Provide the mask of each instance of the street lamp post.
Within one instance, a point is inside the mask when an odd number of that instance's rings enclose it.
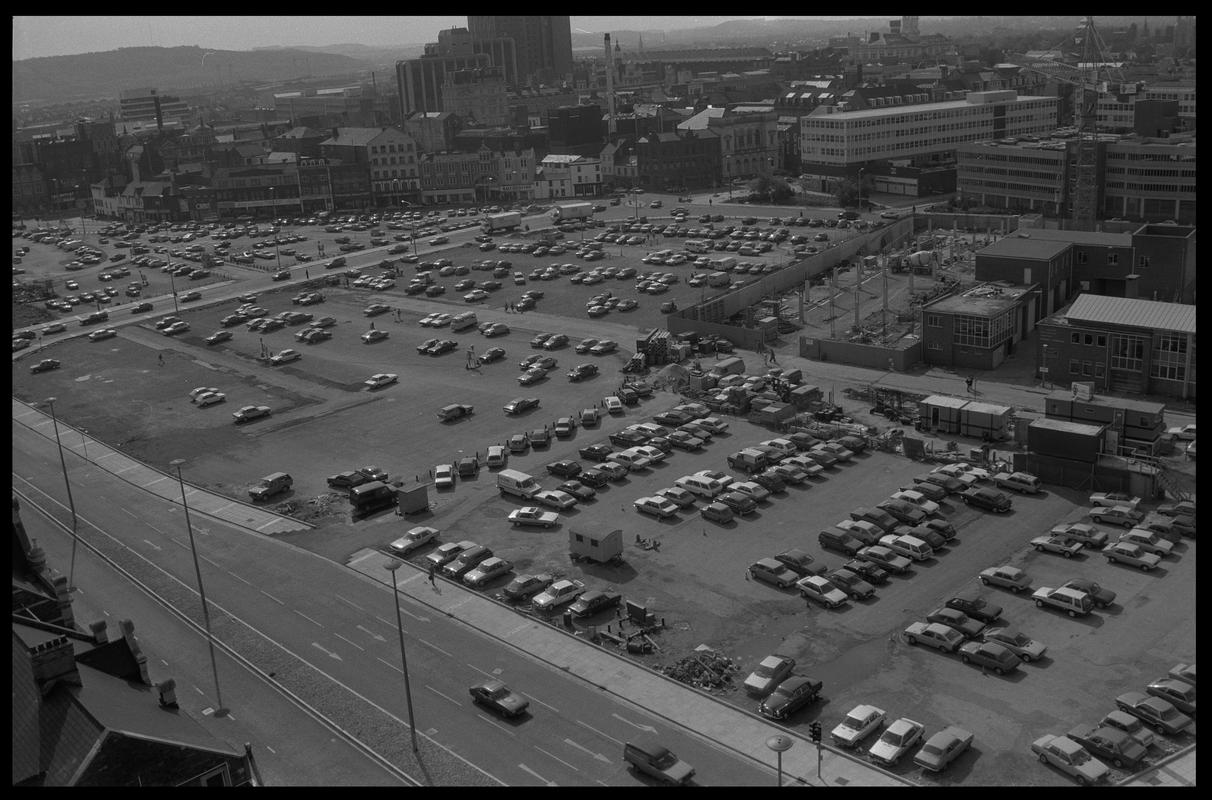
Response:
[[[74,567],[78,540],[77,525],[77,517],[63,450],[57,424],[57,419],[54,408],[55,397],[49,397],[45,402],[50,409],[56,442],[63,472],[72,521],[72,531],[73,541],[69,572],[69,589],[74,588]]]
[[[777,734],[767,739],[765,743],[768,748],[776,752],[777,756],[777,786],[782,786],[782,753],[790,749],[794,743],[790,737],[782,734]]]
[[[396,578],[396,571],[402,566],[402,562],[393,559],[384,566],[391,574],[394,602],[396,613],[407,706],[412,748],[414,752],[418,752],[418,747],[410,687],[403,628],[399,604],[399,593]]]
[[[170,279],[170,284],[173,300],[175,312],[179,313],[179,307],[177,293],[175,286],[175,270],[169,271]]]
[[[272,219],[276,213],[276,187],[270,186],[268,189],[270,195],[271,217]],[[281,268],[281,263],[279,245],[277,240],[279,237],[275,235],[274,243],[275,245],[275,253],[277,268],[280,272]]]
[[[214,712],[214,716],[224,716],[227,712],[222,701],[213,636],[210,623],[209,614],[192,527],[181,470],[181,465],[185,463],[183,459],[175,459],[169,463],[176,468],[181,494],[191,552],[193,559],[207,637],[213,677],[215,685],[217,706]]]

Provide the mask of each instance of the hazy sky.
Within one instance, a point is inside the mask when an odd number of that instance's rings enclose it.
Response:
[[[466,25],[466,16],[28,16],[14,16],[13,21],[13,60],[113,50],[121,47],[198,45],[210,48],[245,50],[268,46],[321,45],[356,43],[374,46],[415,45],[436,41],[438,30]],[[663,30],[713,25],[731,19],[754,19],[755,15],[739,16],[622,16],[572,16],[571,24],[574,31],[603,32],[628,29]],[[805,19],[810,17],[772,17],[776,18]]]

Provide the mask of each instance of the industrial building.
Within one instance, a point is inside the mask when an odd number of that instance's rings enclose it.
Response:
[[[1005,283],[985,283],[958,294],[944,296],[922,306],[922,328],[923,358],[928,364],[968,370],[991,370],[1000,365],[1035,325],[1041,300],[1041,289],[1039,283],[1031,282],[1024,286]]]

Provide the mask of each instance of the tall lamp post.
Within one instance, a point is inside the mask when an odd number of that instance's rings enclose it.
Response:
[[[276,213],[276,187],[270,186],[268,189],[270,196],[271,220]],[[275,236],[274,240],[277,269],[281,271],[281,263],[279,245],[277,240],[279,237]]]
[[[55,437],[64,477],[72,520],[72,533],[73,539],[68,581],[69,589],[74,588],[74,568],[78,539],[77,524],[77,517],[63,450],[57,424],[57,419],[54,408],[55,397],[48,397],[45,402],[51,413]]]
[[[768,748],[777,753],[777,768],[778,774],[776,786],[782,786],[782,753],[790,749],[794,743],[790,737],[782,734],[777,734],[767,739],[765,743]]]
[[[410,687],[403,628],[399,604],[399,593],[396,578],[396,571],[402,566],[402,562],[393,559],[384,566],[391,574],[394,602],[396,613],[407,706],[412,748],[414,752],[418,752],[418,747]]]
[[[214,712],[214,716],[224,716],[227,712],[222,701],[217,665],[207,603],[189,513],[181,470],[181,466],[185,463],[183,459],[175,459],[169,464],[176,468],[181,494],[191,552],[193,558],[207,637],[213,677],[215,684],[217,707]]]

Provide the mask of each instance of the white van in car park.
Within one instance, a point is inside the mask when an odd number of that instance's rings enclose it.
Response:
[[[455,315],[451,322],[451,331],[458,332],[478,325],[478,320],[475,312],[465,312]]]

